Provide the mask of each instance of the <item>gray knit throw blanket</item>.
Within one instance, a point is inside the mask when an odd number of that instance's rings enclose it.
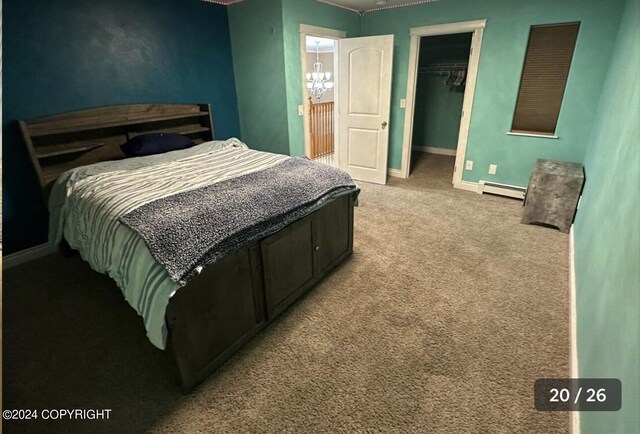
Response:
[[[203,268],[214,263],[232,251],[242,248],[276,232],[293,222],[317,209],[336,195],[358,190],[350,176],[341,170],[301,158],[291,158],[269,168],[200,188],[166,197],[141,206],[119,218],[121,222],[139,234],[144,240],[154,258],[166,269],[171,279],[183,285],[190,279],[198,275]]]

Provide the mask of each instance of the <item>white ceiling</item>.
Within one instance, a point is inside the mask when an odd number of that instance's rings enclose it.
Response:
[[[432,2],[438,0],[315,0],[325,3],[355,11],[365,12],[391,8],[395,7],[411,5],[415,4]],[[243,0],[203,0],[210,2],[220,4],[229,5],[245,1]]]

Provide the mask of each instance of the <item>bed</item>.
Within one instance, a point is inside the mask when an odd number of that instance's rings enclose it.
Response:
[[[215,141],[210,107],[205,104],[132,104],[89,109],[20,122],[23,137],[51,213],[50,241],[58,244],[66,255],[76,250],[96,271],[110,275],[121,289],[126,300],[142,316],[150,343],[173,354],[182,391],[189,392],[332,270],[350,256],[353,250],[353,209],[359,190],[339,173],[301,159],[251,150],[237,139]],[[142,158],[126,159],[120,146],[132,137],[152,132],[175,132],[190,137],[197,146]],[[263,190],[277,184],[285,185],[292,172],[300,173],[297,183],[314,173],[317,179],[341,178],[334,183],[317,181],[285,190],[295,191],[271,198]],[[246,220],[269,208],[270,201],[279,204],[263,222]],[[299,207],[293,198],[287,212],[288,195],[300,195],[305,205]],[[244,225],[245,229],[228,234],[220,227]],[[309,200],[321,191],[321,200]],[[199,229],[191,230],[196,221]]]

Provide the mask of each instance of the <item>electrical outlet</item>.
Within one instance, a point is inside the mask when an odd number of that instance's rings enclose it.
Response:
[[[473,161],[471,160],[467,160],[466,162],[465,169],[468,170],[473,170]]]
[[[401,98],[400,101],[400,108],[406,108],[406,100],[405,98]]]
[[[496,174],[497,170],[497,165],[491,164],[489,167],[488,173],[494,175]]]
[[[298,114],[299,116],[303,116],[304,114],[304,107],[303,105],[299,105],[298,108]]]

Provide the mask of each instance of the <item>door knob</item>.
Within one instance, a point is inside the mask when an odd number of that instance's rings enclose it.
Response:
[[[388,125],[386,121],[383,121],[381,125],[383,130],[384,129],[385,129],[387,125]]]

